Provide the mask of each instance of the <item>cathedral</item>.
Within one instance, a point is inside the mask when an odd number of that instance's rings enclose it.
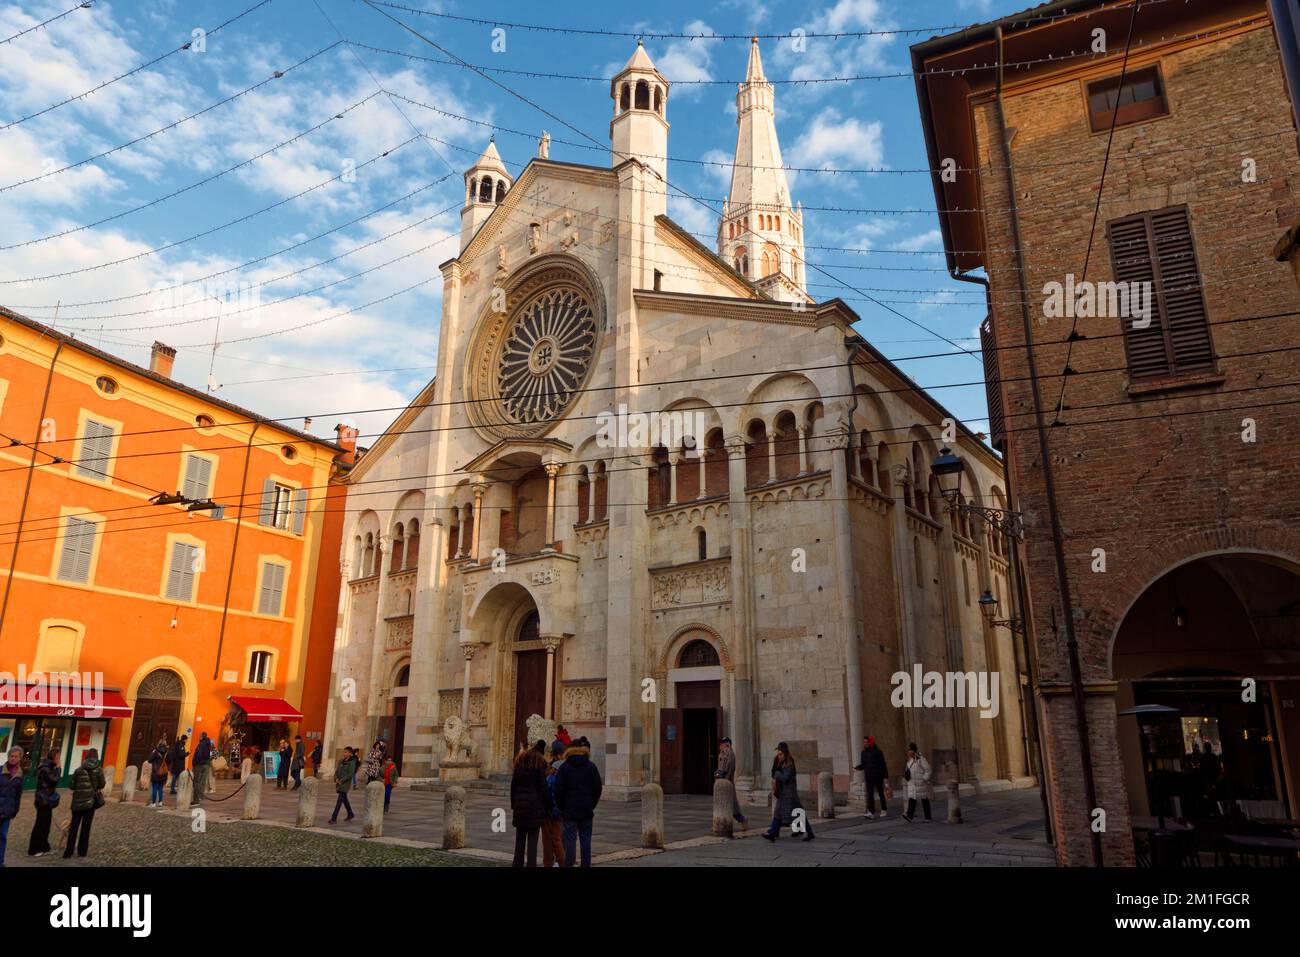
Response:
[[[600,167],[550,160],[548,136],[516,179],[492,142],[466,172],[459,255],[440,266],[444,282],[437,373],[350,473],[326,755],[385,738],[407,780],[500,779],[523,743],[557,723],[588,739],[611,800],[636,800],[650,782],[670,793],[709,793],[720,738],[734,741],[740,792],[762,800],[775,744],[788,742],[804,789],[830,771],[836,793],[861,800],[858,754],[864,735],[876,738],[898,783],[908,742],[918,742],[940,782],[987,789],[1027,785],[1037,771],[1021,690],[1028,669],[1018,637],[982,613],[981,596],[1011,604],[1007,541],[991,526],[947,505],[931,467],[946,446],[964,463],[963,502],[1005,506],[1002,461],[852,328],[859,317],[838,298],[818,303],[807,292],[803,210],[791,197],[777,137],[774,94],[755,39],[736,98],[738,130],[730,191],[712,250],[667,216],[670,86],[641,45],[611,83],[610,162]],[[913,674],[971,675],[994,683],[994,708],[893,694]]]

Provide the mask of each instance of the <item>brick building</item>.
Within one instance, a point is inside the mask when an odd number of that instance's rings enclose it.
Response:
[[[1163,810],[1191,821],[1209,815],[1294,818],[1300,759],[1300,562],[1300,510],[1295,493],[1300,415],[1296,284],[1288,267],[1274,260],[1274,244],[1300,217],[1300,158],[1275,35],[1264,2],[1146,2],[1055,2],[912,47],[921,108],[950,271],[985,270],[991,314],[984,328],[993,437],[1008,459],[1010,487],[1026,520],[1025,552],[1050,802],[1063,864],[1132,863],[1144,818]],[[1124,715],[1134,704],[1177,708],[1161,717]],[[1093,834],[1094,807],[1105,811],[1105,831]],[[1224,775],[1207,786],[1217,760]]]

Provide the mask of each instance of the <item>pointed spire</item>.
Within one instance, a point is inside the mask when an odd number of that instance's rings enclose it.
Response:
[[[637,47],[633,54],[620,73],[632,70],[651,72],[658,72],[656,67],[646,51],[640,39],[638,39]]]
[[[745,84],[766,83],[766,79],[763,69],[758,37],[752,37],[745,80]]]
[[[495,145],[495,137],[493,136],[480,156],[471,169],[485,168],[499,171],[503,173],[507,172],[505,165]]]

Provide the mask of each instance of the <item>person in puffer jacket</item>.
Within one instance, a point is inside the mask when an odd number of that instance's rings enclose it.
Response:
[[[563,822],[563,848],[566,868],[574,866],[576,846],[580,841],[583,867],[591,867],[591,842],[594,811],[600,799],[603,784],[599,771],[590,759],[590,745],[584,735],[564,751],[565,761],[556,774],[554,789],[555,797]]]
[[[0,867],[4,867],[4,858],[10,824],[19,811],[24,777],[22,763],[24,752],[22,748],[14,747],[10,749],[6,763],[0,767]]]
[[[72,776],[71,820],[64,857],[71,858],[75,846],[79,856],[84,858],[87,854],[91,829],[97,805],[96,796],[106,785],[97,750],[92,748],[87,750],[85,760]]]

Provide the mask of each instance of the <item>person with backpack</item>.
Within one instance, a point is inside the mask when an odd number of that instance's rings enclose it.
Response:
[[[52,851],[49,840],[53,811],[60,799],[57,788],[62,771],[57,763],[59,755],[58,749],[51,749],[38,766],[36,778],[37,788],[34,800],[36,819],[29,841],[28,856],[40,857]]]
[[[599,801],[603,785],[598,769],[590,759],[589,743],[584,735],[564,750],[565,761],[557,772],[554,787],[555,800],[560,810],[563,823],[563,850],[565,857],[564,867],[575,866],[576,848],[580,841],[583,867],[591,867],[591,845],[594,811]]]
[[[91,748],[86,751],[86,758],[72,776],[71,820],[63,859],[71,858],[74,848],[82,859],[87,855],[92,824],[96,810],[106,804],[102,791],[106,784],[97,749]]]
[[[334,774],[337,796],[336,805],[328,823],[332,825],[337,823],[337,816],[340,808],[347,808],[347,821],[351,820],[355,817],[348,798],[348,794],[358,767],[358,762],[352,747],[346,747],[344,757],[336,769]]]
[[[185,770],[185,764],[188,754],[186,747],[188,736],[182,733],[167,753],[167,763],[171,778],[170,787],[170,794],[175,795],[179,775]]]
[[[163,790],[168,777],[167,750],[165,739],[161,739],[147,760],[151,768],[150,781],[150,801],[147,806],[153,808],[163,808]]]
[[[563,826],[559,809],[555,802],[554,787],[556,774],[563,761],[564,745],[557,740],[552,746],[549,755],[547,775],[547,785],[551,809],[541,826],[541,838],[543,853],[543,867],[564,866],[565,858],[563,846]]]
[[[200,740],[194,752],[192,760],[192,766],[194,782],[192,801],[195,805],[201,803],[206,793],[213,751],[213,744],[206,732],[201,732]]]
[[[9,829],[11,822],[19,813],[24,775],[22,764],[24,753],[23,749],[15,746],[9,750],[7,761],[0,769],[0,867],[3,867]]]

